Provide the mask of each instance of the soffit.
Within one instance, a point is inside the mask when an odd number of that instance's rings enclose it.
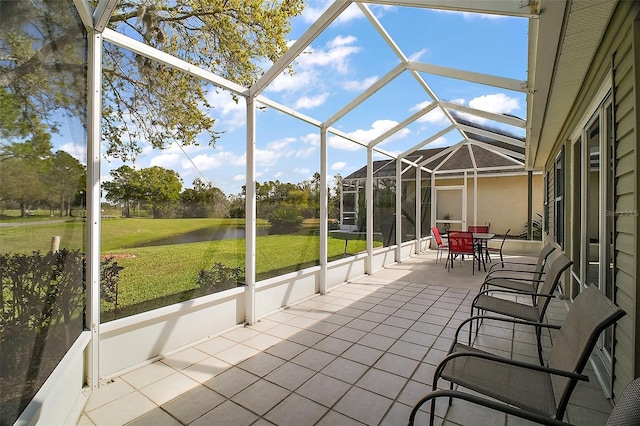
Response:
[[[527,166],[538,169],[543,168],[556,142],[579,92],[610,19],[617,2],[613,0],[573,0],[568,3],[563,31],[555,60],[555,70],[551,82],[547,104],[543,114],[538,117],[534,116],[530,117],[530,125],[533,130],[528,136],[527,146],[528,150]],[[539,62],[537,71],[542,71],[544,65]],[[539,48],[538,52],[541,57],[545,54]],[[539,132],[537,137],[531,137],[535,132]]]

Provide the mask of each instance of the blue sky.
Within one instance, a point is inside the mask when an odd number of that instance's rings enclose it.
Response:
[[[474,14],[371,5],[370,9],[398,46],[410,60],[441,66],[523,80],[527,79],[527,20]],[[320,121],[325,121],[356,97],[367,87],[392,70],[400,61],[356,5],[352,5],[310,45],[294,64],[295,75],[280,75],[262,95]],[[135,163],[138,168],[156,165],[177,170],[188,188],[195,177],[205,178],[229,195],[239,193],[245,182],[245,106],[243,101],[236,103],[227,91],[209,91],[209,102],[215,107],[209,113],[217,120],[216,129],[224,132],[214,149],[208,146],[172,147],[163,151],[147,148]],[[256,170],[258,182],[277,180],[296,183],[309,178],[320,168],[319,129],[268,107],[257,112]],[[408,70],[343,118],[334,123],[334,127],[363,141],[372,139],[433,101]],[[496,113],[507,113],[526,118],[525,94],[422,73],[422,77],[440,100],[445,100]],[[391,154],[403,152],[450,125],[441,112],[434,110],[378,146]],[[346,176],[366,164],[366,150],[337,136],[329,136],[329,175],[339,174]],[[292,42],[302,35],[327,6],[328,2],[310,0],[302,16],[293,20]],[[428,147],[447,146],[461,141],[461,135],[451,131]],[[123,164],[112,159],[102,164],[103,179],[108,179],[108,170]],[[477,122],[496,127],[506,126],[474,118]],[[64,148],[71,152],[78,149],[66,144]],[[506,128],[522,136],[523,130]]]

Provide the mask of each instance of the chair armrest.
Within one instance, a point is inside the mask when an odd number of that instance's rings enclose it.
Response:
[[[490,270],[486,275],[485,280],[489,278],[492,275],[501,273],[503,274],[519,274],[526,275],[524,274],[531,275],[543,275],[547,273],[544,270],[539,272],[534,270],[521,270],[505,268],[505,269]],[[508,279],[508,275],[504,277]]]
[[[540,283],[544,282],[544,279],[537,279],[529,277],[526,278],[522,277],[486,277],[484,281],[483,280],[483,284],[490,284],[490,281],[495,280],[501,279],[505,279],[515,281],[520,281],[532,283]]]
[[[492,269],[499,267],[504,263],[506,265],[512,265],[531,266],[536,266],[537,264],[538,263],[528,262],[506,261],[503,261],[505,262],[500,262],[495,264],[490,267],[490,270],[494,270]]]
[[[522,291],[510,289],[497,288],[495,289],[490,289],[479,292],[475,297],[472,302],[472,306],[476,306],[475,305],[477,301],[480,296],[490,293],[494,293],[511,294],[527,296],[536,297],[540,297],[555,298],[555,295],[551,294],[541,293]]]
[[[537,414],[537,413],[524,410],[475,395],[470,394],[456,390],[447,390],[442,389],[430,392],[423,397],[418,402],[413,408],[411,412],[408,425],[413,426],[418,411],[423,404],[439,397],[458,398],[472,403],[490,408],[511,415],[548,426],[573,426],[569,423],[566,423],[559,420]]]
[[[433,390],[437,389],[437,382],[441,376],[443,370],[448,362],[454,359],[462,357],[473,357],[510,365],[526,369],[544,372],[549,374],[588,382],[589,380],[588,376],[570,371],[562,370],[550,367],[543,366],[522,361],[506,358],[488,353],[484,352],[475,352],[459,351],[461,352],[450,353],[439,363],[434,374],[433,385]]]
[[[562,325],[552,324],[547,324],[535,322],[508,317],[503,317],[488,315],[475,315],[467,318],[460,323],[456,329],[453,341],[448,351],[451,352],[452,348],[458,341],[458,336],[466,324],[471,323],[476,320],[492,320],[504,322],[508,322],[514,324],[525,325],[529,325],[534,327],[552,329],[560,329]]]

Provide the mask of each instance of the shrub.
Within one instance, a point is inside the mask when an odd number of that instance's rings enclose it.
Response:
[[[301,229],[303,221],[303,217],[300,213],[299,209],[293,206],[280,206],[276,208],[269,214],[268,219],[271,225],[271,234],[281,234],[294,233]]]
[[[230,267],[216,261],[209,270],[203,269],[199,271],[197,279],[198,286],[208,291],[209,293],[216,292],[236,287],[245,281],[244,273],[241,267]]]
[[[0,424],[12,424],[29,402],[86,325],[84,316],[86,293],[86,264],[84,254],[64,249],[59,251],[42,254],[37,251],[27,254],[0,254],[0,348],[0,381],[3,391],[0,397]],[[102,265],[103,276],[101,280],[102,294],[110,294],[117,291],[118,274],[122,268],[108,258]]]

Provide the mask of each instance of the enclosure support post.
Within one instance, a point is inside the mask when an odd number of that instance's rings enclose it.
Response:
[[[86,230],[87,246],[86,250],[87,268],[86,280],[87,296],[86,312],[87,325],[91,333],[91,340],[88,358],[88,366],[87,379],[91,390],[98,390],[100,374],[99,368],[100,340],[100,219],[101,215],[100,196],[100,143],[101,139],[100,128],[101,117],[102,57],[102,34],[93,30],[89,30],[88,47],[88,80],[87,178],[87,223]]]
[[[527,240],[532,240],[533,238],[532,226],[533,216],[533,172],[529,170],[527,174],[528,190],[527,223]]]
[[[416,166],[416,171],[415,176],[416,180],[415,187],[415,234],[416,241],[415,248],[415,254],[419,254],[421,252],[422,218],[422,201],[421,178],[421,168]]]
[[[365,272],[368,274],[372,274],[373,263],[372,259],[373,255],[373,230],[374,226],[373,213],[374,206],[373,193],[373,148],[369,145],[367,148],[367,168],[366,191],[366,239],[367,255]]]
[[[478,177],[477,170],[474,170],[474,200],[473,198],[474,207],[473,216],[474,214],[473,221],[474,225],[479,225],[478,222],[478,214],[477,216],[478,210]]]
[[[257,213],[256,204],[255,175],[255,139],[256,131],[255,98],[251,95],[246,97],[247,107],[247,114],[246,155],[246,198],[245,202],[246,214],[245,233],[246,231],[245,262],[245,277],[246,281],[245,296],[245,320],[248,325],[255,324],[255,293],[256,271],[256,217]]]
[[[401,252],[402,240],[402,160],[398,157],[395,162],[396,166],[396,177],[395,218],[395,242],[396,246],[395,253],[395,261],[401,264],[402,258]]]
[[[320,129],[320,213],[319,217],[320,223],[320,256],[319,260],[320,268],[320,294],[325,295],[327,292],[327,271],[328,231],[328,192],[327,187],[328,177],[327,158],[328,154],[327,149],[327,128],[323,125]]]

